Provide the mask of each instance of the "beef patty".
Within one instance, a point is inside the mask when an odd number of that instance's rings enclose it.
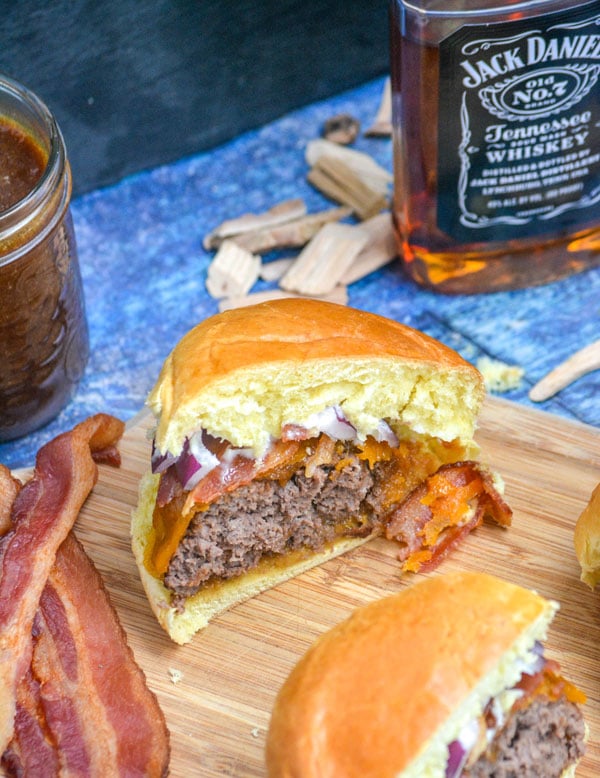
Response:
[[[463,773],[463,778],[559,778],[567,766],[575,762],[583,755],[585,731],[583,716],[578,707],[564,698],[554,701],[539,695],[528,707],[515,711],[488,747],[471,768]]]
[[[337,451],[330,463],[316,467],[310,478],[305,476],[303,467],[283,484],[271,479],[256,480],[224,495],[207,509],[195,515],[169,564],[164,583],[175,595],[174,604],[195,593],[205,583],[214,578],[224,579],[239,575],[256,566],[263,556],[304,548],[319,549],[335,537],[370,535],[377,519],[370,500],[377,501],[377,464],[373,470],[348,446],[342,451]]]

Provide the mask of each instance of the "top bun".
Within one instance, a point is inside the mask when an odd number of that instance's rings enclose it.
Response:
[[[600,581],[600,483],[594,490],[588,503],[577,521],[574,536],[574,543],[576,555],[581,567],[581,580],[587,584],[593,589]]]
[[[271,438],[278,438],[285,423],[305,425],[310,416],[326,407],[339,405],[362,439],[376,428],[381,419],[386,419],[394,429],[408,427],[417,433],[470,443],[484,394],[484,382],[478,371],[454,351],[422,333],[378,315],[327,302],[287,298],[224,312],[209,318],[186,334],[168,357],[147,402],[159,420],[155,440],[160,451],[179,455],[186,437],[201,427],[237,446],[253,448],[258,455],[265,450]]]
[[[269,777],[276,778],[286,776],[364,778],[420,778],[445,774],[448,744],[482,712],[488,700],[519,681],[523,665],[518,661],[532,649],[536,640],[543,640],[557,605],[530,591],[486,574],[464,572],[431,577],[409,587],[399,593],[357,609],[350,618],[319,638],[294,668],[279,693],[273,709],[266,750]]]

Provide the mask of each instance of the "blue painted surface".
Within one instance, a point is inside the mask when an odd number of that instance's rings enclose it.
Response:
[[[14,468],[30,465],[40,445],[92,413],[105,411],[127,420],[140,410],[168,352],[188,329],[217,310],[217,303],[205,293],[205,276],[212,255],[201,248],[204,235],[225,219],[250,211],[263,211],[285,198],[304,197],[310,212],[332,206],[306,182],[305,143],[319,136],[324,121],[336,113],[349,112],[368,128],[378,107],[383,81],[378,80],[322,103],[312,105],[214,150],[125,179],[117,185],[81,197],[72,204],[84,282],[91,340],[91,358],[81,385],[69,406],[48,427],[19,441],[0,445],[0,461]],[[530,406],[527,390],[553,367],[583,346],[600,338],[600,268],[547,286],[512,292],[472,296],[444,297],[418,288],[393,264],[349,287],[349,304],[383,314],[418,328],[452,346],[473,363],[484,354],[525,369],[523,384],[503,397]],[[535,407],[600,427],[600,374],[600,370],[583,378],[548,401]],[[391,144],[388,139],[360,137],[356,145],[391,170]]]

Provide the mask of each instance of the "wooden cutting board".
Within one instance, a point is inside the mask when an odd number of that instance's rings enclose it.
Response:
[[[416,578],[400,576],[394,543],[377,540],[240,605],[215,620],[188,645],[181,647],[171,642],[155,621],[144,596],[129,545],[129,517],[136,500],[138,478],[148,464],[149,444],[144,433],[149,419],[143,416],[130,424],[121,446],[123,462],[119,470],[102,467],[98,483],[76,524],[76,531],[104,577],[132,647],[166,715],[172,744],[171,775],[175,778],[195,776],[264,776],[263,751],[271,706],[278,688],[295,662],[317,636],[346,617],[357,606],[407,586]],[[485,405],[478,435],[484,457],[506,480],[506,498],[514,509],[513,527],[508,530],[484,524],[436,572],[458,569],[484,570],[534,589],[560,602],[561,609],[552,626],[547,645],[549,655],[560,660],[564,671],[589,697],[584,711],[590,730],[589,750],[576,775],[589,778],[600,776],[600,592],[593,593],[579,581],[579,568],[572,545],[573,526],[600,477],[600,431],[492,398]]]

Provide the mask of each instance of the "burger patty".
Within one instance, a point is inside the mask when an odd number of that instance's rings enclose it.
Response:
[[[474,765],[463,773],[463,778],[560,778],[565,768],[579,759],[584,753],[585,726],[582,714],[576,705],[563,697],[555,702],[539,695],[529,706],[515,712],[509,719]]]
[[[206,510],[195,515],[169,564],[164,583],[176,596],[173,604],[197,592],[201,585],[214,578],[226,579],[239,575],[256,566],[264,555],[282,553],[302,548],[319,549],[339,535],[371,535],[377,514],[369,500],[377,500],[376,477],[377,465],[372,472],[365,461],[346,450],[336,453],[331,463],[316,467],[310,478],[300,469],[283,484],[271,479],[256,480],[223,496]],[[362,517],[352,522],[347,517]],[[335,468],[340,462],[344,467]]]

